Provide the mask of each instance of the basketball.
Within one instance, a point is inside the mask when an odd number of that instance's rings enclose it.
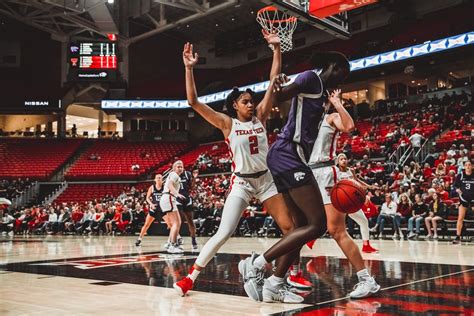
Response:
[[[365,191],[360,184],[353,180],[349,179],[345,179],[338,182],[332,189],[330,193],[331,202],[337,210],[341,212],[350,214],[356,212],[361,208],[364,203],[365,199]]]

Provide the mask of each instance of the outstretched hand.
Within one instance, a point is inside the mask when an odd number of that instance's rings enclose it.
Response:
[[[334,106],[338,105],[342,105],[340,97],[341,91],[340,89],[335,89],[330,95],[329,100]]]
[[[196,53],[193,54],[193,45],[188,42],[184,45],[183,52],[183,61],[184,65],[186,68],[190,68],[194,67],[197,63],[198,61],[198,54]]]
[[[262,33],[264,37],[268,44],[272,46],[274,50],[275,47],[280,45],[281,41],[276,31],[274,30],[267,32],[266,30],[262,29]]]

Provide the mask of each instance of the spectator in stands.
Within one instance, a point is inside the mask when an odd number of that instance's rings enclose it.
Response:
[[[54,233],[58,221],[58,217],[53,207],[51,207],[49,211],[48,217],[48,221],[46,222],[44,226],[47,233]]]
[[[465,153],[463,154],[467,156],[469,152],[465,147],[465,145],[464,144],[460,144],[459,149],[459,153],[461,156],[461,153]]]
[[[420,233],[421,223],[423,222],[424,218],[428,213],[428,207],[423,201],[420,195],[418,193],[415,197],[415,202],[413,206],[412,215],[409,219],[408,222],[408,239],[418,238],[418,237]],[[416,233],[413,232],[413,228],[415,222],[416,228]]]
[[[76,124],[73,124],[73,125],[71,129],[72,137],[77,137],[77,129]]]
[[[456,156],[458,152],[457,153],[456,144],[452,144],[450,148],[447,152],[447,154],[451,156],[452,157]]]
[[[15,220],[14,217],[9,214],[6,210],[2,209],[0,209],[0,232],[5,235],[11,232],[13,232]]]
[[[457,173],[463,172],[462,171],[465,161],[466,163],[469,159],[466,154],[466,151],[462,149],[461,150],[461,146],[465,147],[463,146],[465,145],[461,144],[459,154],[459,158],[457,160],[457,164],[456,164],[458,171],[457,169]]]
[[[456,165],[456,160],[452,157],[455,156],[451,154],[451,149],[449,152],[448,150],[447,157],[444,162],[445,164],[445,168],[448,169],[449,169],[450,166],[452,166]],[[449,166],[447,165],[448,163],[449,165]]]
[[[437,167],[436,166],[435,174],[436,176],[441,177],[445,176],[446,174],[445,165],[443,163],[439,163]]]
[[[91,224],[89,228],[89,231],[92,233],[99,233],[100,225],[105,215],[103,211],[102,210],[98,210],[98,211],[94,213],[94,216]]]
[[[411,215],[412,211],[412,203],[407,193],[404,193],[399,196],[399,201],[397,205],[397,213],[395,219],[397,224],[398,232],[398,236],[403,239],[403,234],[401,228],[401,224],[404,222],[408,221],[408,219]]]
[[[417,153],[421,148],[422,142],[425,138],[419,133],[416,130],[409,138],[410,141],[415,153]]]
[[[377,219],[376,225],[369,231],[373,232],[377,232],[378,227],[379,228],[379,232],[378,237],[382,236],[383,238],[384,233],[384,229],[385,221],[387,221],[391,220],[395,228],[397,227],[396,225],[395,218],[397,210],[397,204],[392,200],[392,196],[390,193],[386,193],[385,196],[385,201],[382,205],[380,213]],[[396,229],[395,232],[394,236],[396,236]]]
[[[87,210],[84,214],[80,221],[77,223],[75,228],[76,232],[77,232],[81,234],[89,227],[92,221],[93,217],[93,208],[89,206]]]
[[[68,208],[62,207],[60,209],[60,214],[58,218],[58,223],[57,232],[62,234],[65,230],[65,224],[70,221],[71,217],[71,215],[68,210]]]
[[[425,223],[427,230],[427,240],[438,239],[437,231],[438,221],[442,221],[446,218],[447,214],[447,208],[445,204],[440,199],[436,192],[433,196],[433,200],[429,206],[429,214],[425,219]],[[433,228],[433,234],[431,229]]]
[[[118,231],[119,229],[121,233],[125,233],[127,231],[127,227],[133,222],[133,215],[131,211],[127,205],[124,205],[121,213],[120,214],[120,220],[116,223]]]
[[[106,211],[103,219],[101,223],[100,228],[101,230],[105,231],[106,234],[112,234],[112,221],[114,218],[115,213],[113,207],[111,206],[109,206]]]

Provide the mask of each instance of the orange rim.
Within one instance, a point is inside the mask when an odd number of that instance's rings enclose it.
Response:
[[[290,16],[290,17],[286,19],[274,20],[266,19],[266,18],[262,16],[262,20],[263,19],[267,21],[275,23],[292,22],[296,22],[297,20],[297,18],[293,16]],[[273,6],[268,6],[261,9],[257,12],[257,16],[258,16],[264,13],[262,12],[271,11],[278,11],[278,8],[277,8]]]

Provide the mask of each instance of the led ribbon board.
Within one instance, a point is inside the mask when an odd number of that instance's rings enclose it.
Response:
[[[372,56],[350,61],[351,71],[355,71],[386,64],[417,57],[437,52],[448,50],[459,47],[469,45],[474,43],[474,31],[434,41],[429,41],[421,44]],[[184,109],[189,107],[187,100],[102,100],[101,107],[104,109]],[[232,90],[230,89],[224,91],[203,96],[198,98],[200,102],[209,103],[223,101]],[[262,82],[241,87],[239,89],[243,90],[250,89],[256,93],[265,91],[268,87],[269,81]],[[298,74],[289,76],[290,79],[294,79]]]

